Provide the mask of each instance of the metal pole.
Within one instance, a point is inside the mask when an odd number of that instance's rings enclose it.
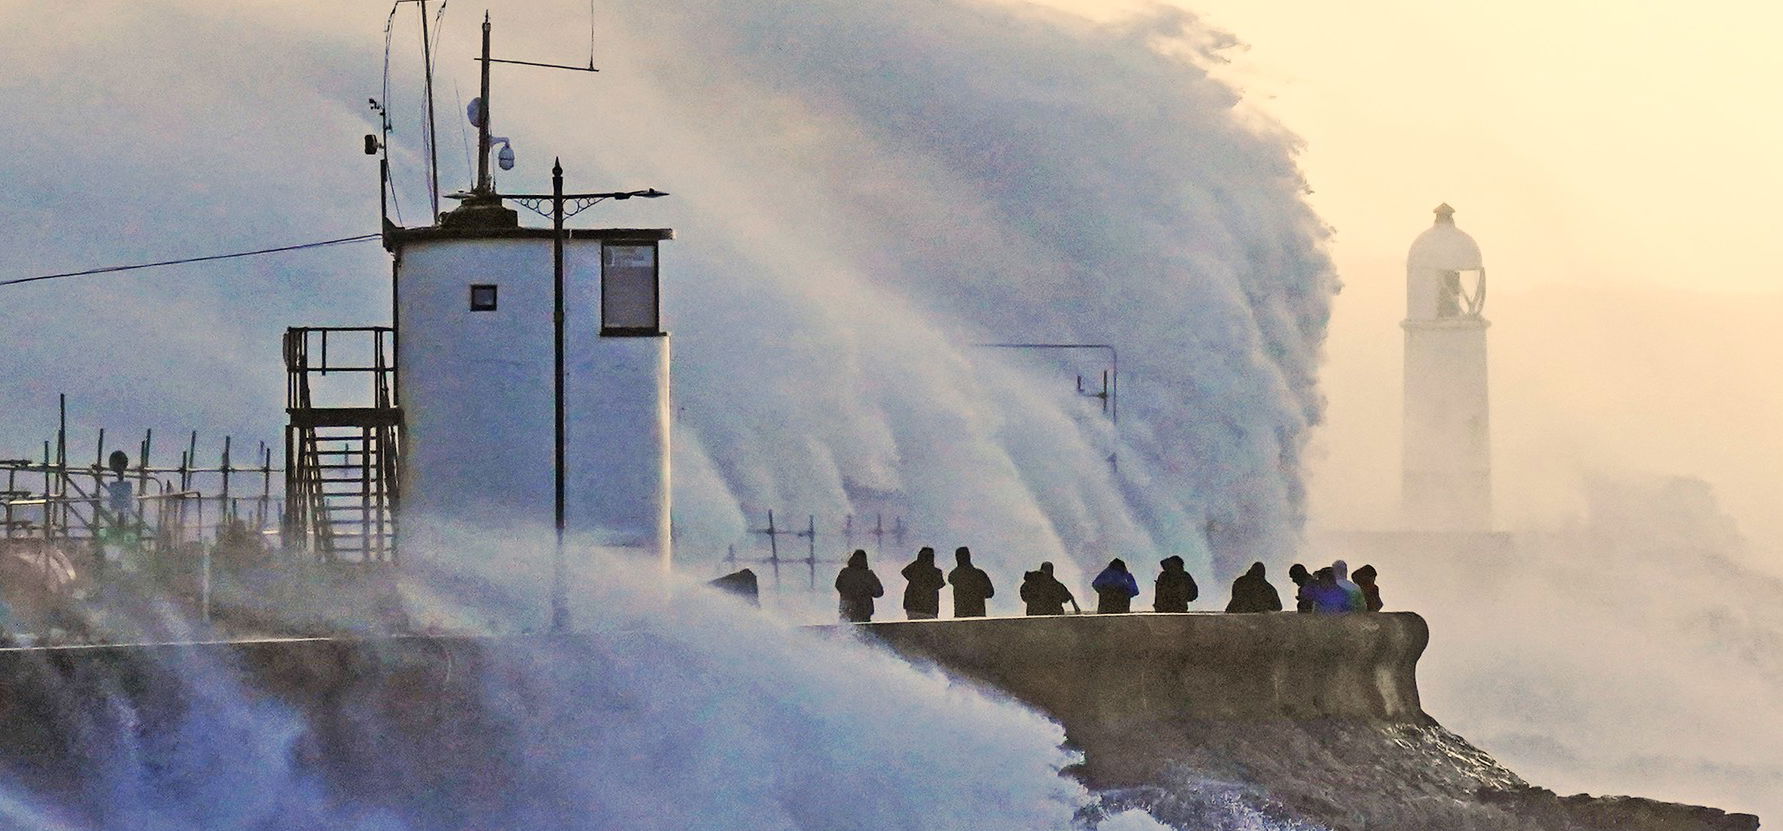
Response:
[[[380,226],[381,231],[389,225],[388,199],[389,185],[389,160],[383,157],[380,161],[380,215],[381,219]],[[385,137],[386,142],[388,134],[386,130]]]
[[[52,530],[54,523],[52,513],[52,488],[50,443],[46,440],[43,444],[44,502],[41,510],[43,519],[44,538],[47,543],[52,537]],[[100,569],[96,568],[96,578]]]
[[[775,589],[778,591],[780,587],[780,578],[779,559],[777,549],[777,539],[778,533],[773,512],[770,508],[767,513],[768,521],[767,530],[770,546],[770,556],[769,561],[771,565],[774,578]]]
[[[66,394],[59,394],[59,416],[56,449],[57,483],[57,495],[63,498],[60,502],[60,515],[58,525],[63,528],[67,528],[69,524],[68,515],[66,469],[67,465],[66,444]]]
[[[427,140],[430,153],[429,178],[429,188],[432,217],[431,225],[437,223],[439,214],[437,139],[433,85],[434,68],[431,58],[431,47],[427,17],[427,0],[419,0],[419,6],[423,38],[424,60],[425,90],[427,101],[428,125]]]
[[[560,159],[555,159],[553,170],[554,337],[555,503],[556,542],[553,565],[552,630],[562,632],[569,626],[565,560],[566,500],[565,303],[563,171]],[[482,133],[487,141],[487,111],[485,107],[485,126]],[[485,60],[484,73],[486,91],[488,64]],[[488,26],[485,22],[485,44],[487,48]]]
[[[212,571],[212,547],[200,545],[202,553],[201,596],[201,619],[207,625],[211,619],[211,597],[212,589],[211,585]]]
[[[490,178],[489,163],[491,114],[490,89],[490,58],[491,24],[487,10],[482,27],[482,59],[480,88],[481,116],[479,128],[477,192],[485,195],[493,192],[493,186]]]
[[[226,435],[221,460],[222,488],[219,509],[219,525],[233,514],[230,486],[231,480],[231,451],[232,437]]]

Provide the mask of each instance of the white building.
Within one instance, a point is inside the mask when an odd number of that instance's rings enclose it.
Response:
[[[397,525],[410,615],[417,627],[459,625],[451,610],[502,604],[502,620],[519,628],[540,628],[554,617],[554,598],[575,595],[577,579],[598,550],[642,558],[666,568],[670,559],[670,340],[661,327],[657,244],[673,237],[668,229],[566,230],[563,245],[563,320],[556,323],[555,231],[522,227],[497,198],[475,196],[433,228],[393,229],[386,235],[394,258],[397,400],[404,418]],[[564,530],[563,563],[549,544],[557,524],[560,486]],[[562,325],[562,384],[557,375],[557,326]],[[560,450],[557,423],[560,396],[564,423]]]
[[[1402,503],[1407,529],[1434,531],[1488,531],[1492,527],[1492,507],[1486,333],[1490,324],[1483,316],[1486,287],[1485,272],[1478,244],[1455,225],[1451,206],[1438,205],[1434,225],[1415,238],[1407,257],[1407,314],[1401,325],[1405,333]]]

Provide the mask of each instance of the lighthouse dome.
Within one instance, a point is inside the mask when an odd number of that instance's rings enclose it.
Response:
[[[1407,321],[1427,321],[1467,317],[1477,319],[1484,299],[1484,271],[1480,249],[1472,237],[1455,226],[1453,218],[1454,209],[1445,203],[1435,209],[1435,222],[1414,240],[1407,257]],[[1475,285],[1471,293],[1464,285],[1463,274],[1471,275]]]
[[[1474,239],[1456,226],[1453,219],[1454,209],[1445,203],[1435,209],[1436,219],[1434,224],[1415,239],[1408,253],[1407,266],[1413,272],[1429,270],[1440,271],[1471,271],[1483,268],[1480,249]]]

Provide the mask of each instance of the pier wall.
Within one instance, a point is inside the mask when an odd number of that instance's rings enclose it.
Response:
[[[867,639],[1057,719],[1084,759],[1070,772],[1119,804],[1125,799],[1180,827],[1198,827],[1197,813],[1211,792],[1334,829],[1474,828],[1491,831],[1752,831],[1759,822],[1749,815],[1625,798],[1562,797],[1534,787],[1422,713],[1414,674],[1429,633],[1420,616],[1404,613],[1315,616],[1289,614],[1152,614],[951,620],[812,627],[824,637]],[[281,766],[369,817],[383,811],[439,830],[492,827],[482,818],[532,816],[574,783],[546,781],[557,768],[529,756],[576,721],[644,707],[598,670],[613,658],[612,639],[651,636],[624,632],[569,637],[312,639],[0,650],[0,765],[15,793],[32,793],[78,827],[126,827],[115,806],[120,785],[107,774],[131,759],[153,765],[172,754],[210,754],[229,765],[231,743],[256,743],[253,763],[276,775]]]
[[[1423,619],[1411,613],[1323,616],[1280,614],[1235,615],[1191,613],[964,619],[810,627],[828,637],[864,638],[1033,707],[1062,723],[1070,740],[1085,750],[1091,777],[1113,783],[1147,780],[1202,723],[1331,720],[1407,725],[1429,721],[1420,708],[1414,670],[1429,636]],[[416,745],[477,745],[492,685],[522,695],[529,685],[528,661],[599,662],[600,647],[577,637],[436,637],[279,639],[221,643],[0,649],[0,763],[36,758],[31,770],[53,772],[80,760],[66,742],[120,700],[147,722],[205,719],[206,698],[271,700],[302,718],[312,751],[344,762],[338,770],[381,771],[408,781],[487,777],[492,770],[398,769]]]
[[[1097,783],[1114,785],[1144,782],[1177,757],[1181,745],[1213,723],[1252,723],[1338,720],[1376,725],[1421,725],[1431,722],[1419,705],[1415,666],[1428,641],[1428,627],[1417,614],[1401,612],[1341,615],[1184,613],[992,618],[852,624],[818,627],[831,636],[869,638],[918,663],[926,663],[1021,701],[1060,722],[1069,740],[1085,752],[1085,774]]]
[[[1153,723],[1181,718],[1246,720],[1344,718],[1413,722],[1423,720],[1416,683],[1416,664],[1429,639],[1424,619],[1410,612],[1340,615],[1183,613],[990,618],[874,623],[821,627],[834,636],[853,630],[904,655],[1000,690],[1066,723]]]

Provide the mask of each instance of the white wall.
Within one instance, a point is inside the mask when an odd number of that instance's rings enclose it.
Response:
[[[1415,528],[1482,530],[1490,528],[1490,433],[1486,341],[1487,321],[1477,318],[1454,318],[1436,321],[1405,320],[1405,381],[1403,448],[1403,494],[1407,521]]]
[[[542,615],[552,573],[548,563],[462,563],[466,537],[479,534],[532,536],[549,532],[555,523],[553,284],[552,241],[528,238],[408,240],[401,249],[397,301],[399,400],[406,416],[399,539],[406,570],[433,584],[433,591],[475,591],[475,587],[444,588],[460,581],[487,582],[498,573],[529,619]],[[586,559],[594,546],[623,549],[668,562],[668,338],[662,337],[603,338],[599,336],[599,240],[571,240],[566,243],[566,515],[573,559]],[[498,307],[492,311],[469,311],[469,286],[484,283],[498,285]],[[548,549],[535,546],[497,549],[535,552]],[[453,605],[448,598],[427,603]]]

